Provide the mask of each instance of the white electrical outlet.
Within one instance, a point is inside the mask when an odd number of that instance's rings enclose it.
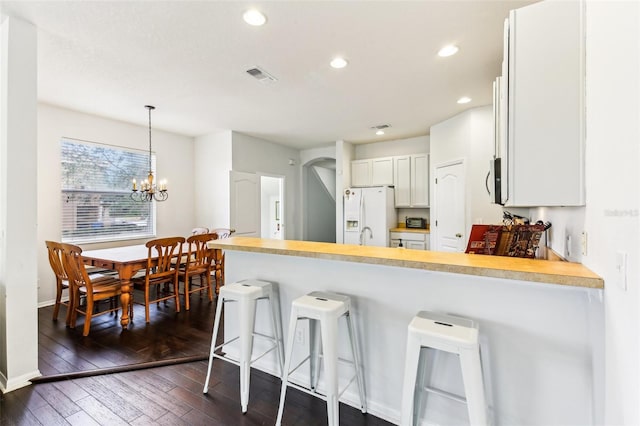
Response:
[[[300,327],[301,328],[297,328],[295,334],[295,340],[297,343],[304,344],[305,342],[305,337],[304,328]]]
[[[584,230],[581,234],[581,252],[582,256],[586,256],[587,254],[587,232],[585,231]]]
[[[617,251],[616,254],[616,265],[615,265],[618,277],[617,278],[618,285],[622,291],[627,291],[627,253],[623,251]]]
[[[572,238],[570,234],[567,234],[566,236],[565,247],[565,256],[567,259],[571,258],[572,252]]]

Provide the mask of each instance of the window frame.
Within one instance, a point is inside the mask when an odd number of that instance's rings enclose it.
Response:
[[[143,155],[145,161],[135,160],[140,163],[137,167],[144,163],[144,173],[137,171],[138,176],[130,176],[129,183],[134,178],[139,179],[147,175],[149,152],[145,150],[115,145],[82,140],[69,137],[62,137],[59,144],[60,148],[60,160],[61,168],[60,172],[61,186],[60,190],[61,200],[61,238],[63,242],[76,244],[91,243],[102,243],[155,238],[157,226],[157,211],[155,202],[149,202],[148,217],[143,232],[129,232],[123,231],[115,233],[99,232],[91,233],[89,228],[81,229],[75,227],[72,231],[81,232],[77,235],[68,235],[65,220],[69,218],[72,224],[78,222],[78,206],[75,206],[75,211],[69,215],[65,210],[65,203],[69,202],[69,195],[73,194],[107,196],[115,194],[125,196],[130,199],[131,187],[126,190],[117,188],[111,189],[98,188],[94,189],[72,188],[65,189],[65,163],[74,161],[64,155],[64,143],[80,145],[87,147],[96,147],[115,151],[124,154],[129,153]],[[151,152],[151,167],[155,176],[156,162],[156,154]],[[99,200],[99,207],[93,206],[95,208],[101,208],[103,201]],[[131,201],[134,205],[140,202]]]

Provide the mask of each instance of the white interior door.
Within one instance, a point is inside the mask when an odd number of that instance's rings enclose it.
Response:
[[[264,176],[260,177],[261,207],[261,237],[272,239],[284,239],[284,183],[284,177]]]
[[[243,236],[260,237],[261,226],[260,225],[260,180],[258,175],[254,174],[234,171],[230,171],[230,224],[232,228],[236,230],[234,236]]]
[[[439,251],[456,252],[464,252],[466,239],[465,233],[466,229],[465,222],[466,208],[465,201],[466,197],[465,190],[464,164],[461,160],[454,163],[450,163],[436,167],[435,172],[436,178],[434,198],[435,221],[431,220],[435,226],[435,250]]]

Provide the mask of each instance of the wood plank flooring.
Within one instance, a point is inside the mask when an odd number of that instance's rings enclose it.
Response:
[[[202,393],[207,365],[206,360],[147,369],[35,384],[3,395],[0,401],[0,425],[230,425],[274,425],[276,419],[281,382],[278,378],[252,369],[249,410],[242,416],[239,400],[239,368],[229,363],[216,361],[208,395]],[[39,369],[44,376],[190,356],[208,354],[216,304],[193,295],[191,311],[175,314],[173,304],[151,307],[151,324],[145,325],[143,306],[136,305],[134,321],[127,331],[122,332],[118,318],[108,314],[92,320],[90,335],[83,338],[81,334],[83,319],[79,318],[76,330],[65,327],[63,306],[57,323],[52,321],[52,307],[39,308]],[[326,425],[327,419],[325,402],[291,388],[287,392],[283,425]],[[390,425],[387,422],[346,405],[340,404],[341,425]]]

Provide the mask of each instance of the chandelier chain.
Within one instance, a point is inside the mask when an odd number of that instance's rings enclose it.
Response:
[[[131,199],[137,202],[141,202],[146,201],[150,202],[154,200],[159,201],[165,201],[168,197],[166,181],[154,182],[154,179],[152,165],[152,140],[151,117],[151,111],[155,109],[155,107],[150,105],[145,105],[145,108],[148,109],[149,146],[149,170],[147,179],[142,181],[138,191],[136,179],[133,179],[133,186],[131,195]]]

